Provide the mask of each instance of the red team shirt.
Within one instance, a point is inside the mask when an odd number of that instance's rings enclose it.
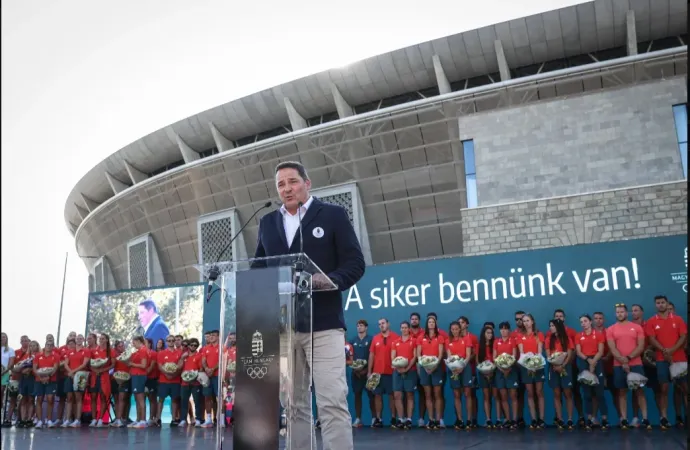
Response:
[[[415,339],[410,336],[406,341],[403,341],[402,337],[393,344],[393,349],[396,353],[396,357],[402,357],[407,359],[409,363],[415,356],[415,352],[417,343],[417,339]],[[413,370],[417,367],[415,363],[409,370]]]
[[[567,342],[567,349],[564,350],[559,339],[555,339],[554,343],[553,350],[551,350],[551,345],[550,340],[546,340],[545,343],[545,347],[549,349],[549,351],[553,353],[557,352],[561,352],[564,353],[568,351],[566,350],[573,350],[574,348],[574,344],[572,340],[568,337]]]
[[[536,333],[538,334],[530,333],[529,335],[522,333],[520,333],[516,342],[519,346],[520,343],[523,346],[522,353],[538,353],[538,343],[544,343],[544,335],[540,332]]]
[[[202,356],[200,352],[195,352],[195,353],[188,355],[184,362],[182,371],[193,371],[191,370],[199,371],[203,370],[201,363]],[[182,380],[181,385],[183,386],[187,386],[191,384],[193,385],[197,385],[200,383],[195,380],[191,383],[185,382],[187,381]]]
[[[120,361],[117,359],[115,359],[114,371],[118,371],[123,372],[130,373],[130,366],[124,362]],[[117,355],[120,357],[121,353]]]
[[[488,361],[492,362],[494,361],[492,348],[490,345],[486,345],[485,350],[485,354],[484,359],[483,361],[479,361],[480,363],[484,361]]]
[[[598,344],[604,344],[604,349],[606,349],[606,341],[605,334],[592,329],[589,335],[583,331],[577,334],[575,340],[575,344],[580,345],[582,354],[588,357],[592,357],[596,355],[598,351]],[[603,352],[602,357],[607,352]]]
[[[649,337],[653,337],[665,348],[670,348],[676,344],[682,335],[687,335],[687,326],[681,317],[674,314],[669,313],[665,319],[659,316],[658,314],[648,320],[645,325],[645,334]],[[684,347],[682,346],[672,354],[672,362],[687,362],[687,357]],[[662,351],[656,351],[656,361],[664,361],[664,357]]]
[[[624,324],[620,322],[610,326],[607,330],[606,335],[607,340],[611,340],[614,341],[617,349],[622,356],[629,356],[633,350],[634,351],[638,344],[638,340],[640,337],[644,338],[645,336],[644,331],[641,326],[632,322],[628,322]],[[641,355],[629,361],[629,366],[637,366],[642,365]],[[618,361],[614,359],[613,362],[614,366],[621,366],[622,364]]]
[[[421,347],[421,352],[420,356],[434,356],[439,357],[439,345],[442,346],[445,344],[445,339],[439,332],[439,335],[432,338],[430,338],[422,334],[417,339],[417,345]],[[442,354],[443,349],[441,349],[441,358]]]
[[[157,360],[158,352],[152,350],[148,350],[149,357],[147,363],[148,366],[150,366],[152,362],[155,362],[150,372],[148,372],[147,379],[158,379],[160,375],[160,372],[157,365]]]
[[[212,375],[213,376],[218,376],[218,369],[217,367],[219,363],[219,347],[217,343],[213,345],[207,345],[203,347],[201,351],[202,357],[206,357],[206,366],[210,368],[216,367]]]
[[[98,347],[90,351],[90,359],[94,360],[97,359],[105,359],[107,354],[105,349],[100,349],[102,348]],[[111,362],[116,360],[117,355],[115,350],[111,348]],[[106,363],[104,367],[108,366],[108,363]]]
[[[137,351],[133,353],[130,359],[131,362],[137,364],[142,364],[144,359],[148,361],[146,363],[147,367],[150,365],[151,359],[150,352],[146,347],[142,346]],[[147,368],[131,367],[129,367],[131,376],[147,376]]]
[[[82,348],[81,350],[67,350],[62,358],[67,361],[67,366],[71,370],[75,370],[83,364],[86,359],[90,358],[90,352],[87,350]],[[84,370],[88,369],[88,365],[83,369]]]
[[[446,344],[448,351],[451,355],[455,355],[467,359],[467,348],[473,348],[470,336],[465,336],[456,338],[452,337],[449,340]]]
[[[370,354],[374,354],[374,361],[372,369],[372,373],[377,373],[383,375],[392,375],[393,370],[391,366],[391,352],[393,345],[400,337],[400,336],[390,330],[389,334],[385,337],[380,333],[373,337],[370,347]]]
[[[26,350],[20,349],[16,350],[15,353],[15,365],[17,365],[21,362],[29,358],[30,356],[28,349],[28,348]],[[11,377],[11,379],[16,380],[17,380],[21,379],[22,375],[23,374],[19,373],[12,372]]]
[[[506,340],[499,338],[494,340],[493,348],[496,352],[497,356],[499,356],[502,354],[506,354],[514,356],[513,352],[517,347],[516,341],[510,337]]]
[[[60,356],[58,351],[54,351],[49,355],[42,352],[36,355],[34,362],[38,369],[45,368],[51,368],[60,363]],[[57,382],[57,370],[49,377],[49,382]],[[37,374],[35,378],[38,382],[40,379]]]
[[[162,366],[167,363],[173,363],[177,364],[179,361],[179,355],[177,350],[166,349],[161,351],[157,355],[157,361],[160,366]],[[161,370],[160,372],[159,379],[159,383],[168,384],[181,384],[181,378],[179,375],[174,377],[171,379],[166,376]]]

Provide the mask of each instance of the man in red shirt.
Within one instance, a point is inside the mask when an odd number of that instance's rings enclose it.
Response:
[[[373,427],[379,428],[383,428],[382,415],[383,402],[382,395],[388,395],[389,399],[389,406],[391,413],[391,426],[396,426],[395,415],[395,404],[393,396],[392,374],[393,372],[392,366],[391,351],[393,347],[393,343],[399,339],[399,335],[389,330],[389,323],[387,319],[383,318],[378,321],[380,333],[373,337],[370,348],[367,379],[375,372],[380,375],[380,381],[378,385],[374,390],[375,400],[375,415]]]
[[[616,304],[616,315],[617,323],[609,327],[606,332],[608,346],[614,358],[614,386],[619,389],[618,396],[619,405],[621,413],[620,418],[621,429],[627,429],[629,425],[627,419],[627,377],[629,373],[645,374],[642,365],[641,355],[645,347],[645,335],[642,327],[628,320],[628,312],[626,304]],[[638,388],[632,392],[638,398],[638,402],[643,418],[642,425],[648,429],[652,429],[647,417],[647,407],[644,390]]]
[[[517,391],[518,405],[518,412],[517,425],[521,428],[525,426],[525,422],[523,416],[525,396],[526,389],[524,384],[521,379],[521,371],[517,367],[517,378],[519,383]],[[515,329],[511,332],[510,336],[516,344],[522,339],[522,335],[524,331],[524,327],[522,319],[525,314],[523,310],[519,310],[514,313],[514,320],[516,325]]]
[[[604,370],[605,378],[605,389],[609,391],[612,397],[612,402],[619,416],[619,408],[617,398],[617,390],[614,386],[613,381],[613,357],[605,341],[604,349],[604,353],[601,359]],[[605,316],[603,312],[598,311],[593,314],[593,320],[592,328],[599,333],[601,333],[606,337]],[[602,419],[608,419],[608,409],[607,402],[600,402],[599,409],[601,413]],[[595,418],[592,422],[596,422]]]
[[[201,351],[202,358],[201,363],[203,369],[208,376],[210,381],[209,385],[203,388],[203,393],[205,400],[206,418],[205,422],[200,426],[203,428],[211,428],[214,426],[213,421],[215,417],[212,412],[215,401],[218,399],[218,380],[220,359],[219,346],[219,330],[212,330],[205,333],[206,344]]]
[[[646,322],[645,331],[651,345],[656,351],[656,370],[660,396],[659,401],[660,425],[663,430],[672,427],[667,419],[668,409],[669,385],[671,379],[669,367],[674,363],[688,362],[684,349],[687,333],[687,326],[682,318],[670,312],[667,298],[661,294],[655,297],[657,314]],[[674,380],[687,396],[687,385],[686,378]]]
[[[173,418],[171,422],[171,426],[177,426],[179,422],[173,419],[179,416],[179,410],[180,405],[179,401],[181,393],[181,367],[174,373],[166,373],[163,369],[163,365],[171,363],[177,365],[180,358],[180,353],[174,349],[175,336],[169,335],[166,339],[166,348],[157,353],[157,363],[159,371],[158,390],[158,421],[161,417],[165,399],[170,396],[171,402],[171,414]]]

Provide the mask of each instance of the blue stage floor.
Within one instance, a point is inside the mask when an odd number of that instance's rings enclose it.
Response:
[[[539,431],[522,430],[518,431],[498,431],[474,430],[470,432],[453,430],[431,431],[422,430],[400,431],[385,429],[376,430],[365,428],[355,430],[355,450],[380,450],[384,448],[395,448],[401,450],[431,449],[435,450],[492,449],[508,446],[511,450],[528,449],[556,450],[561,449],[614,450],[652,450],[657,447],[666,450],[687,449],[686,430],[662,431],[658,429],[652,431],[632,430],[624,431],[613,429],[606,432],[598,431],[588,432],[582,431],[560,432],[554,429]],[[41,429],[2,429],[2,450],[58,450],[62,449],[77,450],[152,450],[215,449],[215,431],[196,428],[180,429],[165,426],[161,429],[155,428],[142,430],[124,429]],[[232,448],[231,431],[226,431],[226,439],[223,448],[228,450]]]

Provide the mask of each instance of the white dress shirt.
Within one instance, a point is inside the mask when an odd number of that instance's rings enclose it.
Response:
[[[303,219],[307,211],[313,200],[311,195],[295,215],[290,214],[283,204],[280,209],[283,217],[283,222],[285,234],[287,241],[288,247],[290,247],[299,228],[300,219]]]

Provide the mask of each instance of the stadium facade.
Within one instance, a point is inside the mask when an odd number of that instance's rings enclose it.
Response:
[[[114,153],[84,175],[70,193],[65,206],[65,219],[79,253],[90,270],[90,292],[194,282],[201,278],[192,265],[217,260],[221,249],[257,208],[276,196],[273,169],[279,161],[300,160],[309,170],[316,196],[347,208],[369,264],[463,255],[476,255],[687,233],[687,3],[683,0],[596,0],[426,42],[286,83],[210,109],[156,131]],[[238,259],[253,255],[259,220],[250,223],[222,259]]]

